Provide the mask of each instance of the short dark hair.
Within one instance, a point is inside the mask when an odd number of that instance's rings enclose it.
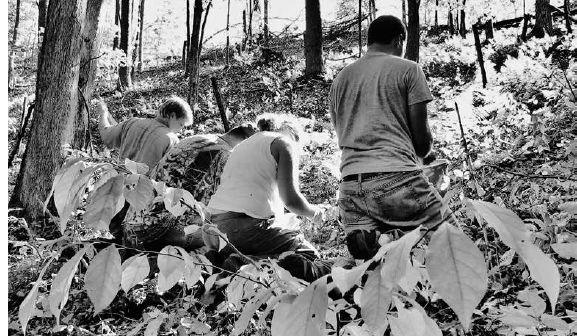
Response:
[[[407,31],[405,26],[402,21],[398,18],[394,16],[390,15],[384,15],[380,16],[371,22],[368,29],[367,44],[370,45],[374,43],[387,44],[391,43],[393,40],[399,36],[401,36],[404,41],[407,35]]]
[[[255,127],[252,124],[246,123],[235,127],[230,130],[226,133],[240,139],[246,139],[253,135],[256,131]]]
[[[187,126],[193,122],[193,113],[188,103],[183,99],[179,97],[175,96],[171,96],[162,104],[157,112],[157,116],[163,118],[168,119],[174,117],[177,119],[184,119]]]

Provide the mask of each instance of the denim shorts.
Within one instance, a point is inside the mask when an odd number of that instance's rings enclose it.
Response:
[[[338,202],[340,219],[346,233],[359,230],[386,232],[397,229],[404,231],[413,229],[420,225],[427,227],[435,226],[446,219],[442,214],[442,198],[420,169],[415,171],[383,173],[363,181],[354,180],[350,181],[341,181],[340,185]]]

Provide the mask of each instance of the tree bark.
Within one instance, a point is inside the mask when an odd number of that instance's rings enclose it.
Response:
[[[485,27],[485,34],[486,40],[493,39],[494,37],[494,30],[493,21],[494,20],[490,19],[486,22]]]
[[[567,32],[571,34],[572,30],[570,18],[570,7],[569,0],[564,0],[564,16],[566,28]]]
[[[419,63],[419,56],[420,34],[419,11],[420,0],[407,0],[408,6],[408,18],[407,41],[405,58]]]
[[[86,14],[84,18],[84,22],[81,39],[82,41],[80,52],[80,64],[78,84],[78,90],[82,93],[78,101],[77,112],[75,122],[75,133],[73,147],[83,149],[88,147],[88,136],[90,131],[89,124],[89,113],[86,109],[87,102],[89,102],[92,96],[94,88],[94,83],[101,43],[101,35],[98,29],[99,28],[100,16],[103,0],[89,0],[87,3]]]
[[[550,0],[535,0],[535,25],[531,35],[532,35],[538,38],[543,38],[546,34],[551,35],[552,31],[552,19],[549,7]]]
[[[113,41],[113,50],[118,49],[120,46],[120,29],[121,7],[122,7],[121,0],[116,0],[115,3],[115,25],[118,28],[115,34]]]
[[[439,0],[436,0],[435,7],[434,24],[436,29],[438,26],[438,12]]]
[[[460,24],[460,34],[462,38],[466,38],[466,34],[465,15],[465,10],[466,0],[463,0],[462,9],[461,7]]]
[[[81,40],[87,0],[61,0],[50,1],[48,9],[48,20],[41,53],[43,56],[40,61],[37,76],[35,109],[30,139],[27,146],[13,195],[10,204],[23,207],[27,220],[34,220],[43,217],[43,203],[49,194],[55,174],[63,162],[63,146],[72,142],[74,121],[77,109]]]
[[[8,88],[12,90],[15,86],[14,71],[14,49],[16,45],[17,40],[20,18],[21,0],[17,0],[16,7],[15,21],[14,26],[12,38],[10,46],[9,56],[8,75]]]
[[[139,29],[138,50],[138,72],[142,72],[142,57],[143,51],[142,53],[143,45],[143,40],[144,18],[144,12],[145,0],[141,0],[140,4],[139,13]]]
[[[226,35],[227,33],[226,40],[226,66],[228,67],[230,64],[230,0],[228,0],[227,7],[227,11],[226,30]]]
[[[448,17],[447,21],[450,35],[454,35],[455,30],[454,29],[454,22],[453,18],[452,9],[450,9],[448,13]]]
[[[131,58],[132,54],[131,41],[131,22],[130,18],[132,10],[130,0],[122,0],[121,8],[120,29],[120,49],[126,54],[125,62],[121,62],[119,69],[119,84],[118,89],[123,91],[132,87],[132,65]]]
[[[306,20],[306,29],[304,37],[305,69],[305,76],[311,77],[320,75],[323,71],[322,48],[322,26],[320,5],[319,0],[305,0]]]
[[[268,14],[269,6],[269,2],[268,0],[264,0],[263,2],[264,10],[263,18],[264,18],[263,32],[264,38],[264,43],[265,47],[268,47],[269,43],[269,19]]]
[[[194,108],[196,102],[197,92],[198,76],[199,54],[199,43],[200,27],[203,9],[202,4],[202,0],[195,0],[194,7],[192,33],[190,41],[191,44],[188,59],[187,66],[189,77],[189,82],[188,103]]]
[[[357,21],[358,29],[358,57],[360,58],[362,54],[362,0],[358,0],[358,17]]]

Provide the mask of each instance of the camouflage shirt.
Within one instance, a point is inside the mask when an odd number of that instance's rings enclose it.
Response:
[[[232,149],[230,145],[217,135],[210,134],[192,136],[184,139],[172,148],[160,161],[150,174],[151,179],[164,182],[170,187],[182,188],[190,192],[196,200],[207,204],[219,184],[222,171]]]
[[[198,135],[185,138],[176,145],[164,156],[150,173],[150,178],[159,182],[164,182],[168,187],[181,188],[190,192],[197,201],[207,204],[219,185],[222,171],[232,148],[227,142],[217,135],[210,134],[208,135]],[[201,219],[194,211],[188,211],[177,218],[165,209],[163,202],[157,202],[148,209],[139,211],[130,208],[127,213],[125,225],[125,236],[129,241],[129,245],[138,245],[138,242],[147,242],[162,237],[167,230],[173,227],[182,227],[196,223]]]

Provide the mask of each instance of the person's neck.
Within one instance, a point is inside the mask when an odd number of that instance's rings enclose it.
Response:
[[[379,52],[388,54],[394,56],[398,56],[398,49],[392,44],[384,44],[374,43],[368,46],[368,51],[371,52]]]
[[[161,117],[156,117],[155,119],[160,123],[167,127],[169,127],[169,120],[165,118]]]

